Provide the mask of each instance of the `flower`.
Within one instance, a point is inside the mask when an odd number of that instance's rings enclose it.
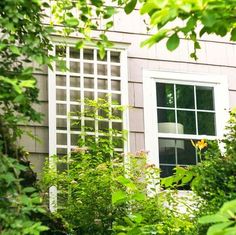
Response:
[[[88,147],[74,147],[76,148],[72,149],[72,153],[85,153],[88,149]]]
[[[206,147],[207,147],[207,144],[203,138],[202,140],[198,141],[195,143],[191,140],[191,142],[194,147],[199,149],[200,151]]]

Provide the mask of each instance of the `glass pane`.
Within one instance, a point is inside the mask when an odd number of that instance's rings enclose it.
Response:
[[[67,128],[67,119],[65,119],[57,118],[56,121],[56,126],[58,130],[66,130]]]
[[[100,89],[104,90],[108,89],[108,81],[104,79],[98,79],[98,89]]]
[[[98,72],[97,70],[98,75],[105,75],[106,77],[107,73],[107,65],[99,64],[98,63],[97,68]]]
[[[65,104],[56,104],[56,114],[59,115],[67,115],[67,111],[66,106]]]
[[[76,146],[78,143],[78,137],[79,139],[78,134],[71,134],[71,145],[72,145]]]
[[[111,80],[111,89],[116,91],[120,91],[121,89],[120,85],[120,81],[116,80]]]
[[[98,98],[103,99],[107,101],[108,101],[108,94],[107,93],[99,92],[98,93]]]
[[[160,165],[161,173],[160,174],[161,178],[167,177],[173,175],[173,169],[177,166],[170,166]]]
[[[163,109],[159,109],[157,110],[158,116],[158,123],[167,123],[165,122],[171,123],[175,123],[175,111],[173,110]],[[176,131],[172,132],[168,132],[171,133],[175,133]]]
[[[92,49],[83,49],[83,59],[86,60],[93,60],[94,58],[94,50]]]
[[[85,130],[91,132],[93,132],[95,129],[95,122],[92,120],[85,120],[84,124],[85,122]]]
[[[70,86],[73,87],[80,87],[80,77],[74,76],[70,76]]]
[[[112,104],[114,104],[117,105],[115,104],[120,105],[121,103],[121,95],[119,94],[112,94]]]
[[[74,90],[70,90],[70,100],[73,101],[77,101],[77,103],[80,99],[80,91]]]
[[[214,110],[214,102],[213,87],[208,87],[198,86],[196,87],[197,105],[197,109],[210,110]]]
[[[70,58],[75,58],[79,59],[80,57],[80,50],[79,50],[74,47],[70,47],[69,50],[70,48]]]
[[[174,107],[174,88],[173,84],[156,83],[157,106],[164,107]]]
[[[66,99],[66,90],[62,89],[56,89],[56,100],[65,101]]]
[[[169,164],[176,164],[175,147],[175,140],[165,139],[159,139],[159,158],[160,164],[164,163]]]
[[[177,111],[177,119],[179,124],[183,125],[183,133],[181,133],[181,128],[179,129],[180,131],[179,135],[180,134],[196,134],[196,130],[195,117],[195,112],[189,111]]]
[[[194,86],[184,85],[176,85],[176,94],[177,104],[177,108],[183,108],[194,109]]]
[[[116,76],[119,77],[120,75],[120,66],[111,66],[111,74],[112,76]]]
[[[110,52],[111,62],[115,62],[119,63],[120,61],[120,52],[112,51]]]
[[[57,153],[57,154],[62,155],[67,155],[67,149],[65,148],[58,148],[56,149]]]
[[[56,75],[56,85],[59,86],[66,86],[66,76],[60,75]]]
[[[67,134],[59,133],[57,133],[57,144],[60,145],[67,145]]]
[[[92,78],[84,78],[84,88],[94,88],[94,79]]]
[[[80,131],[81,129],[81,121],[79,120],[72,120],[71,123],[71,130],[76,131]]]
[[[56,47],[56,56],[61,57],[66,57],[66,46],[58,45]]]
[[[216,135],[215,124],[215,114],[213,113],[198,112],[198,134],[201,135]]]
[[[84,63],[84,74],[94,74],[94,65],[91,63]]]
[[[78,62],[70,61],[70,72],[75,73],[80,73],[80,62]]]
[[[122,131],[123,128],[121,127],[123,126],[122,123],[114,122],[112,124],[112,129],[120,131]]]
[[[109,122],[103,121],[99,121],[98,124],[98,129],[101,131],[107,131],[109,128]]]
[[[81,108],[80,105],[70,105],[70,112],[72,112],[76,113],[80,112]],[[74,116],[74,115],[73,114],[73,116]]]
[[[177,148],[177,164],[186,165],[195,165],[197,163],[196,158],[196,151],[192,144],[190,140],[177,140],[175,141],[179,144],[176,145],[180,146]]]
[[[84,94],[84,98],[87,99],[93,100],[94,98],[94,93],[93,92],[85,91]]]

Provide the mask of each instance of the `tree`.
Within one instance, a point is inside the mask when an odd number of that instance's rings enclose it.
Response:
[[[168,50],[172,51],[176,49],[180,42],[180,37],[188,39],[192,41],[194,46],[194,50],[190,55],[192,58],[197,59],[196,52],[200,47],[199,39],[206,34],[214,34],[223,37],[230,33],[230,41],[236,41],[236,18],[235,14],[236,4],[235,0],[181,0],[177,1],[173,0],[114,0],[113,3],[120,7],[124,7],[125,14],[131,14],[138,2],[140,7],[140,14],[142,15],[146,14],[149,18],[146,26],[150,29],[156,29],[156,32],[140,45],[149,47],[168,37],[166,45]],[[89,1],[84,0],[73,3],[67,0],[60,0],[61,4],[58,4],[54,11],[59,11],[66,26],[70,26],[71,31],[66,29],[67,32],[71,32],[77,30],[85,36],[84,38],[91,40],[86,32],[90,32],[98,26],[96,20],[100,17],[104,19],[110,19],[110,17],[117,12],[112,7],[106,6],[104,0],[91,0],[91,6]],[[69,4],[69,8],[75,7],[80,10],[79,18],[68,12],[68,8],[64,8]],[[101,33],[100,38],[105,43],[99,42],[98,45],[101,48],[108,45],[108,41],[104,33]],[[114,25],[111,19],[104,27],[105,31],[109,29]],[[78,44],[79,47],[84,44],[81,40]],[[63,20],[60,20],[61,24]]]

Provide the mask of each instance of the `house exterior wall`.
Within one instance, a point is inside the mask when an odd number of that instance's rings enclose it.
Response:
[[[145,148],[144,118],[143,99],[143,70],[152,70],[185,73],[223,75],[227,76],[229,89],[229,99],[230,107],[236,106],[236,44],[228,41],[227,38],[220,38],[213,36],[204,37],[200,42],[202,48],[197,53],[199,58],[196,62],[189,56],[192,51],[192,47],[191,43],[182,38],[179,48],[173,52],[169,52],[165,46],[165,42],[162,42],[150,48],[140,48],[140,43],[148,37],[146,30],[146,26],[137,9],[130,15],[126,15],[122,12],[114,16],[114,26],[108,34],[109,39],[114,42],[124,43],[127,47],[128,61],[128,70],[129,104],[131,107],[129,110],[129,135],[130,151],[134,152]],[[42,167],[45,158],[48,154],[49,149],[48,140],[48,110],[48,73],[47,68],[42,68],[41,72],[38,72],[34,75],[38,78],[39,96],[41,103],[36,108],[45,115],[43,122],[39,124],[31,123],[24,128],[36,135],[40,142],[24,135],[21,142],[30,153],[30,157],[33,163],[36,167],[36,171],[40,171]]]

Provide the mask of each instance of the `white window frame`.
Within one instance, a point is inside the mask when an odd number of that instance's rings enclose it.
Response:
[[[56,165],[55,158],[51,157],[56,155],[56,150],[58,146],[56,142],[56,133],[58,133],[56,126],[56,72],[56,63],[53,61],[52,66],[53,70],[48,69],[48,107],[49,129],[49,165],[51,169],[56,169]],[[120,52],[120,70],[121,94],[121,105],[128,107],[128,75],[127,70],[128,66],[127,59],[127,44],[117,44],[109,49],[106,50],[111,51],[115,51]],[[56,211],[57,207],[57,190],[55,186],[51,186],[49,190],[49,208],[52,212]],[[78,39],[74,38],[70,38],[65,42],[61,41],[61,37],[53,37],[53,49],[50,54],[55,56],[55,46],[57,45],[74,46]],[[128,110],[124,110],[122,119],[123,121],[123,129],[129,133],[129,114]],[[129,134],[127,134],[127,140],[124,145],[124,153],[128,153],[130,148],[129,143]],[[67,136],[67,148],[72,148],[70,141]],[[97,50],[95,46],[87,45],[85,48]],[[66,90],[69,91],[70,87],[68,80],[66,83]],[[107,94],[114,93],[109,86]],[[107,63],[107,65],[110,69],[111,63],[110,58]],[[68,56],[66,56],[66,63],[68,67]],[[111,74],[108,74],[108,79],[111,80]],[[67,121],[67,126],[70,126],[70,120]],[[97,87],[95,87],[94,91],[98,92]],[[94,66],[98,63],[96,59]],[[80,88],[82,91],[83,87]],[[97,79],[97,77],[94,78]],[[83,99],[83,97],[80,98]]]
[[[143,83],[144,105],[144,113],[145,135],[145,150],[149,151],[148,157],[148,161],[150,164],[154,164],[159,168],[159,154],[158,139],[161,137],[167,138],[190,139],[196,139],[196,137],[202,139],[220,139],[223,137],[225,125],[228,119],[229,101],[228,85],[227,81],[227,77],[222,75],[214,75],[192,74],[188,73],[166,72],[150,70],[143,70]],[[175,83],[179,84],[188,85],[207,86],[214,87],[214,94],[216,129],[216,136],[196,135],[182,134],[178,134],[162,133],[160,136],[158,133],[157,106],[156,97],[156,82],[169,83]]]

